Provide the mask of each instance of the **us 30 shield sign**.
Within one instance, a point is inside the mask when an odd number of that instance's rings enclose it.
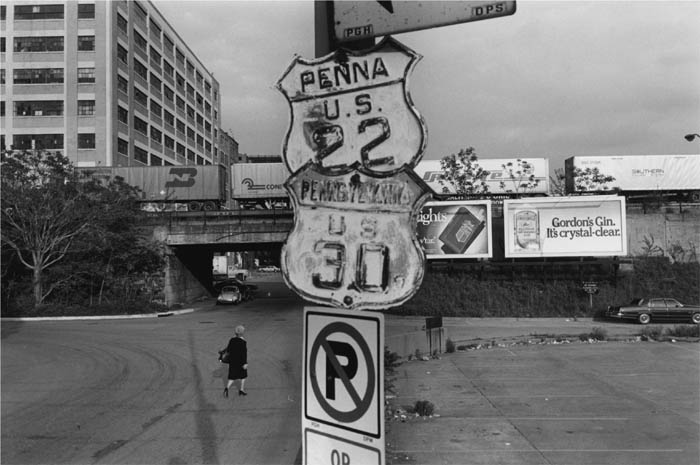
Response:
[[[421,56],[389,37],[367,52],[337,51],[319,59],[309,60],[296,56],[277,84],[277,88],[282,92],[290,103],[292,120],[283,145],[283,157],[290,171],[294,173],[308,162],[313,161],[329,172],[342,172],[355,163],[360,163],[372,173],[384,175],[395,173],[405,164],[414,167],[424,152],[427,131],[423,119],[414,107],[407,91],[406,79]]]
[[[373,177],[360,168],[338,175],[325,175],[316,164],[309,162],[306,166],[294,173],[287,182],[286,186],[291,195],[295,211],[295,224],[282,251],[281,262],[283,275],[287,284],[301,296],[313,302],[349,309],[385,308],[403,303],[417,292],[423,278],[425,257],[416,237],[416,216],[431,193],[429,189],[410,169],[403,168],[392,177]]]

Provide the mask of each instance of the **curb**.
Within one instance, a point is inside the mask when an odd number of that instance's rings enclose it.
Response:
[[[88,320],[101,320],[124,319],[132,319],[153,318],[166,317],[191,313],[195,312],[195,308],[188,308],[188,309],[146,314],[120,315],[88,316],[76,316],[54,317],[3,317],[1,321],[15,321],[19,322],[38,321],[65,321]]]

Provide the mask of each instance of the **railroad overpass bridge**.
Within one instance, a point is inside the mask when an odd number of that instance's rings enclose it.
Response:
[[[198,212],[172,212],[148,214],[143,227],[156,239],[167,245],[167,261],[164,282],[164,292],[167,305],[189,302],[198,298],[212,295],[213,289],[212,260],[215,252],[263,250],[279,251],[293,225],[293,210],[236,210],[232,211]]]

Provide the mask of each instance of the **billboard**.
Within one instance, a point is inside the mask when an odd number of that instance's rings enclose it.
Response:
[[[478,166],[490,173],[485,180],[489,193],[499,195],[512,193],[531,194],[549,194],[549,164],[547,158],[529,158],[521,160],[529,163],[536,184],[533,188],[525,190],[517,185],[526,180],[518,178],[518,158],[490,159],[484,158],[478,160]],[[443,173],[440,160],[424,160],[418,163],[414,170],[428,185],[437,195],[454,195],[457,191],[451,183],[440,184],[440,179]],[[512,168],[513,174],[512,178],[510,172]],[[444,192],[445,186],[448,191]]]
[[[427,202],[417,217],[417,236],[428,259],[465,258],[488,258],[492,257],[491,226],[491,203],[487,200],[459,201]]]
[[[569,197],[533,198],[504,201],[504,237],[506,258],[537,257],[597,256],[626,256],[627,250],[625,198],[616,196],[579,196]]]

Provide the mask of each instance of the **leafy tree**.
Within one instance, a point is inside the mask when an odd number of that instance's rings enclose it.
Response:
[[[582,169],[577,167],[574,171],[574,176],[575,190],[581,192],[598,191],[613,190],[607,184],[616,181],[615,177],[609,175],[605,175],[600,172],[598,168],[590,168]]]
[[[441,167],[443,174],[439,182],[443,187],[443,193],[452,193],[447,185],[452,185],[455,189],[457,194],[481,194],[488,193],[489,189],[486,180],[490,173],[479,166],[478,161],[478,157],[473,147],[469,147],[461,150],[456,154],[448,155],[441,159]]]
[[[2,229],[3,261],[7,260],[9,250],[21,265],[31,272],[32,290],[34,306],[39,306],[54,292],[78,297],[86,282],[102,277],[101,289],[107,278],[112,278],[118,273],[125,275],[146,261],[148,265],[141,268],[152,269],[158,266],[159,258],[154,248],[138,238],[134,231],[139,212],[136,200],[136,189],[125,184],[120,178],[104,185],[97,179],[87,178],[75,170],[67,157],[59,153],[32,152],[7,152],[2,154]]]
[[[501,165],[508,178],[509,182],[504,181],[500,181],[500,186],[503,191],[510,193],[518,193],[531,191],[539,185],[539,180],[535,177],[533,165],[522,159],[517,159],[516,163],[510,162]]]

